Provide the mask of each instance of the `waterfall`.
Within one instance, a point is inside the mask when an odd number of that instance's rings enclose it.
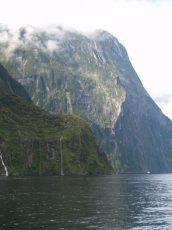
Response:
[[[5,171],[5,175],[8,176],[8,172],[7,167],[6,167],[2,157],[2,153],[0,151],[0,158]]]
[[[27,60],[22,60],[22,64],[21,62],[22,66],[22,72],[24,78],[25,76],[25,69],[27,62]]]
[[[61,174],[59,175],[64,176],[63,165],[63,159],[62,146],[62,142],[63,136],[61,136],[60,139],[60,147],[61,161]]]
[[[71,113],[69,114],[73,113],[73,110],[71,100],[70,92],[66,92],[67,106],[67,113]]]

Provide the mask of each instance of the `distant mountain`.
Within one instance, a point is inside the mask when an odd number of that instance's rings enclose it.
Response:
[[[49,113],[45,112],[33,104],[23,87],[15,80],[9,76],[8,72],[0,64],[0,156],[3,158],[0,161],[0,175],[5,174],[5,165],[10,175],[59,175],[64,173],[66,175],[77,174],[81,175],[90,174],[100,174],[109,173],[111,170],[106,158],[104,154],[99,151],[96,144],[95,139],[88,125],[82,119],[75,115],[62,115],[64,116],[50,115]]]
[[[161,111],[147,93],[132,66],[128,57],[127,52],[114,36],[105,31],[97,31],[91,35],[84,35],[78,32],[65,30],[61,27],[51,26],[47,28],[40,29],[29,26],[21,28],[14,34],[4,27],[1,29],[0,48],[0,61],[5,65],[8,70],[25,88],[35,103],[48,111],[60,114],[67,113],[80,115],[90,124],[97,140],[99,147],[105,151],[113,167],[116,172],[172,172],[172,123]]]

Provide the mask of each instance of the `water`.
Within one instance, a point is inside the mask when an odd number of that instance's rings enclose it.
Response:
[[[0,230],[37,230],[41,229],[50,230],[89,230],[93,229],[114,230],[116,229],[121,230],[129,229],[138,230],[146,230],[150,229],[163,230],[172,230],[172,174],[154,175],[151,174],[147,175],[127,175],[96,177],[30,177],[20,178],[0,177]]]
[[[0,150],[0,157],[3,168],[4,166],[5,175],[8,176],[8,171],[6,166],[3,160],[2,154]]]

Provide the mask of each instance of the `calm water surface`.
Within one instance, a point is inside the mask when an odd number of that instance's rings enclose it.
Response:
[[[161,230],[172,230],[172,174],[154,175],[151,174],[147,175],[125,175],[101,177],[38,177],[10,178],[0,177],[0,230],[23,230],[27,229],[32,230],[37,230],[41,229],[50,230],[86,230],[97,229],[110,230],[119,229],[123,230],[127,229],[142,230],[152,229]]]

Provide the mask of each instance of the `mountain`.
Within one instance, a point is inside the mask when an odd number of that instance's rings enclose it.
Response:
[[[50,26],[47,28],[35,28],[31,26],[27,26],[19,29],[15,34],[5,27],[1,28],[0,49],[0,60],[8,70],[25,88],[37,106],[38,105],[48,111],[59,114],[67,113],[79,115],[87,121],[91,126],[99,146],[106,154],[113,167],[116,172],[172,172],[172,123],[161,111],[151,98],[144,88],[140,80],[130,62],[126,49],[120,44],[116,38],[106,31],[97,31],[90,35],[85,35],[76,31],[66,30],[57,26]]]
[[[0,156],[2,157],[0,161],[0,173],[1,175],[5,173],[5,166],[10,176],[11,175],[56,175],[63,174],[67,175],[76,174],[82,175],[89,174],[100,174],[109,173],[111,170],[109,165],[105,156],[97,147],[95,139],[89,126],[83,119],[75,115],[69,115],[67,114],[59,116],[50,114],[44,111],[33,104],[25,90],[20,84],[9,75],[2,65],[0,65],[0,146]]]

